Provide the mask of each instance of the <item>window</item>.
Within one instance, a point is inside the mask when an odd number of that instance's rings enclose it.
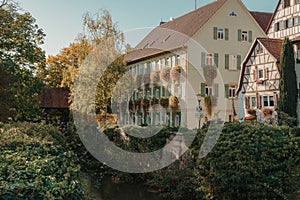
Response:
[[[213,95],[213,90],[212,86],[210,86],[206,85],[205,88],[205,96],[209,96]]]
[[[258,54],[264,53],[263,52],[263,48],[259,43],[256,50],[257,55]]]
[[[170,65],[170,57],[169,57],[165,59],[165,66],[169,67]]]
[[[278,21],[275,25],[275,30],[278,31],[283,29],[283,23],[281,20],[279,23]]]
[[[206,59],[205,64],[208,65],[212,66],[213,64],[213,54],[209,53],[207,54],[206,55]]]
[[[296,45],[297,49],[297,56],[296,54],[297,58],[296,56],[296,62],[299,63],[300,63],[300,44],[298,44]]]
[[[144,66],[143,65],[139,65],[139,75],[143,75],[144,71]]]
[[[262,104],[263,102],[263,107],[274,107],[274,96],[263,96],[262,102],[263,100]]]
[[[232,85],[230,86],[229,87],[229,92],[228,90],[229,94],[229,98],[235,98],[236,88],[236,86]]]
[[[217,37],[217,39],[223,40],[224,38],[224,29],[222,28],[218,28]]]
[[[285,8],[290,6],[290,0],[284,0],[283,4],[284,2],[283,7]]]
[[[180,65],[180,55],[176,55],[176,62],[175,60],[176,64],[176,65]]]
[[[241,40],[244,41],[248,41],[248,32],[246,31],[242,31]]]
[[[213,39],[216,40],[229,40],[229,29],[227,28],[222,28],[214,27],[213,30]]]
[[[264,70],[263,69],[259,69],[258,72],[258,79],[263,79],[264,77]]]
[[[251,96],[253,97],[250,97],[250,108],[255,108],[253,109],[257,108],[257,98],[255,96]]]
[[[229,70],[236,70],[237,68],[237,63],[236,56],[234,55],[229,55]]]
[[[295,4],[296,4],[300,3],[300,0],[295,0]]]
[[[293,20],[291,19],[287,19],[285,22],[285,28],[289,28],[293,26]]]

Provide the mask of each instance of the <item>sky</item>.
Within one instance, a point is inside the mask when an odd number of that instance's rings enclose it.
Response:
[[[41,47],[46,51],[46,55],[57,55],[61,49],[70,45],[81,31],[82,33],[82,16],[87,12],[94,14],[102,9],[108,10],[112,16],[113,21],[117,23],[120,30],[127,34],[128,42],[134,45],[152,28],[158,25],[162,21],[168,21],[172,17],[176,18],[189,12],[195,9],[195,0],[138,0],[18,0],[19,4],[22,9],[31,13],[39,27],[43,29],[46,35],[45,40],[45,44]],[[241,0],[249,10],[254,11],[273,12],[279,0]],[[214,1],[212,0],[196,0],[197,7],[200,7]],[[131,33],[135,32],[134,37]]]

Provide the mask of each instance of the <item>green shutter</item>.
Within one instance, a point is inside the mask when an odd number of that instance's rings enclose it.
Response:
[[[206,53],[205,52],[201,52],[201,67],[204,67],[205,65],[206,57]]]
[[[252,44],[253,39],[252,38],[252,31],[249,31],[248,36],[250,44],[251,42]]]
[[[217,29],[218,31],[217,27],[214,27],[213,30],[213,39],[216,40],[217,40]]]
[[[237,55],[237,69],[240,70],[241,68],[241,55]]]
[[[219,85],[220,84],[216,83],[214,85],[214,95],[215,97],[219,97]]]
[[[224,94],[225,98],[227,98],[229,97],[229,85],[227,84],[224,85],[225,89],[224,92],[225,96]]]
[[[225,28],[225,40],[229,40],[229,29],[227,28]]]
[[[204,97],[205,97],[205,92],[206,94],[205,88],[206,84],[205,83],[201,83],[201,87],[200,85],[201,89],[200,87],[201,92],[201,96]]]
[[[227,69],[228,71],[229,67],[229,54],[226,54],[225,57],[225,69]]]
[[[238,41],[241,41],[242,30],[240,29],[238,29]]]
[[[165,89],[162,85],[161,90],[163,92],[159,92],[163,95],[161,96],[165,96]]]
[[[219,60],[219,56],[218,53],[215,53],[214,56],[214,62],[216,67],[218,67]]]

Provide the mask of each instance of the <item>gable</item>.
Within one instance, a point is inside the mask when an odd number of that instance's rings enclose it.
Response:
[[[280,0],[278,3],[274,13],[271,20],[268,28],[267,33],[270,38],[279,38],[283,39],[284,37],[288,37],[291,39],[295,38],[300,36],[300,1],[290,0]]]

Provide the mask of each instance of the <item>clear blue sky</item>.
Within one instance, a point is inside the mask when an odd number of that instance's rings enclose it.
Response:
[[[30,12],[36,19],[39,26],[43,29],[46,34],[44,49],[48,55],[56,55],[64,47],[68,46],[82,30],[82,15],[88,11],[94,13],[103,8],[108,10],[111,14],[114,21],[118,23],[119,29],[125,32],[138,28],[153,27],[157,26],[161,20],[168,21],[172,17],[178,17],[190,11],[194,10],[195,0],[140,0],[18,0],[18,1],[23,9]],[[241,0],[249,10],[270,12],[274,12],[278,0]],[[214,0],[197,0],[197,6],[200,7]]]

